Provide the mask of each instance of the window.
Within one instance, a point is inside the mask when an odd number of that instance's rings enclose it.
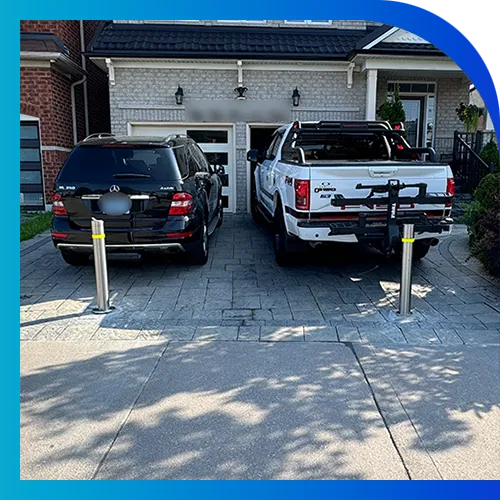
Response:
[[[390,93],[394,92],[396,86],[398,86],[400,93],[411,93],[430,94],[435,93],[435,83],[417,82],[388,82],[388,92]]]
[[[38,121],[20,121],[20,202],[23,209],[28,210],[38,210],[43,209],[44,205],[42,170],[42,161],[40,149],[39,128]]]
[[[38,148],[21,148],[20,153],[20,161],[23,162],[40,162],[40,152]]]
[[[278,133],[275,137],[271,143],[266,153],[266,159],[273,160],[276,156],[278,152],[281,141],[283,137],[283,133]]]
[[[205,155],[210,165],[220,165],[227,166],[228,164],[228,153],[226,152],[208,152],[210,153],[205,153]]]
[[[197,143],[228,143],[228,132],[223,130],[187,130],[187,135],[191,138]]]
[[[160,147],[142,147],[134,145],[128,146],[79,146],[69,156],[58,178],[60,182],[84,181],[89,179],[97,179],[102,182],[114,183],[122,176],[134,177],[138,181],[166,181],[179,179],[179,174],[172,148]]]
[[[21,126],[20,139],[23,140],[37,140],[38,138],[38,125],[36,124],[25,124]]]
[[[43,200],[43,195],[41,192],[37,193],[31,193],[21,192],[20,197],[20,205],[23,207],[33,207],[42,208],[44,203]]]
[[[41,171],[37,170],[29,171],[22,170],[20,173],[20,183],[23,184],[40,184],[40,186],[42,182],[41,175]]]

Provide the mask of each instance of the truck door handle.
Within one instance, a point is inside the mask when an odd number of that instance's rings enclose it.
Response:
[[[397,169],[387,170],[379,170],[369,169],[370,176],[373,177],[389,177],[393,175],[393,174],[397,172]]]

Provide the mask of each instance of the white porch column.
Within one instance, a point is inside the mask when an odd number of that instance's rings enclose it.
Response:
[[[377,69],[367,69],[367,79],[366,102],[366,120],[376,120],[376,105],[377,83]]]

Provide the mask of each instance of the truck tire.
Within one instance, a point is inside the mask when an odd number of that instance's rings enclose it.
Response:
[[[413,243],[413,260],[420,260],[427,256],[431,246],[430,241],[432,240],[424,239],[422,240],[418,240]]]
[[[74,266],[81,266],[89,264],[89,255],[84,253],[75,252],[67,249],[60,249],[61,255],[64,261],[68,264]]]
[[[305,246],[303,242],[292,238],[287,232],[283,212],[281,207],[279,204],[275,213],[274,232],[274,246],[275,258],[278,265],[284,267],[298,264],[301,253],[304,250]]]

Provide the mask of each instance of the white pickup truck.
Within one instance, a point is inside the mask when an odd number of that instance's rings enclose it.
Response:
[[[281,265],[291,264],[308,244],[314,246],[331,242],[368,243],[389,254],[400,251],[403,223],[414,224],[415,233],[414,258],[422,258],[437,241],[437,237],[449,235],[452,227],[451,206],[454,193],[454,181],[450,166],[436,162],[434,149],[428,148],[412,148],[405,139],[403,125],[379,121],[347,122],[322,121],[311,123],[295,122],[281,127],[275,131],[272,142],[264,156],[251,149],[246,155],[254,168],[251,205],[253,218],[260,223],[266,220],[273,224],[276,261]]]

